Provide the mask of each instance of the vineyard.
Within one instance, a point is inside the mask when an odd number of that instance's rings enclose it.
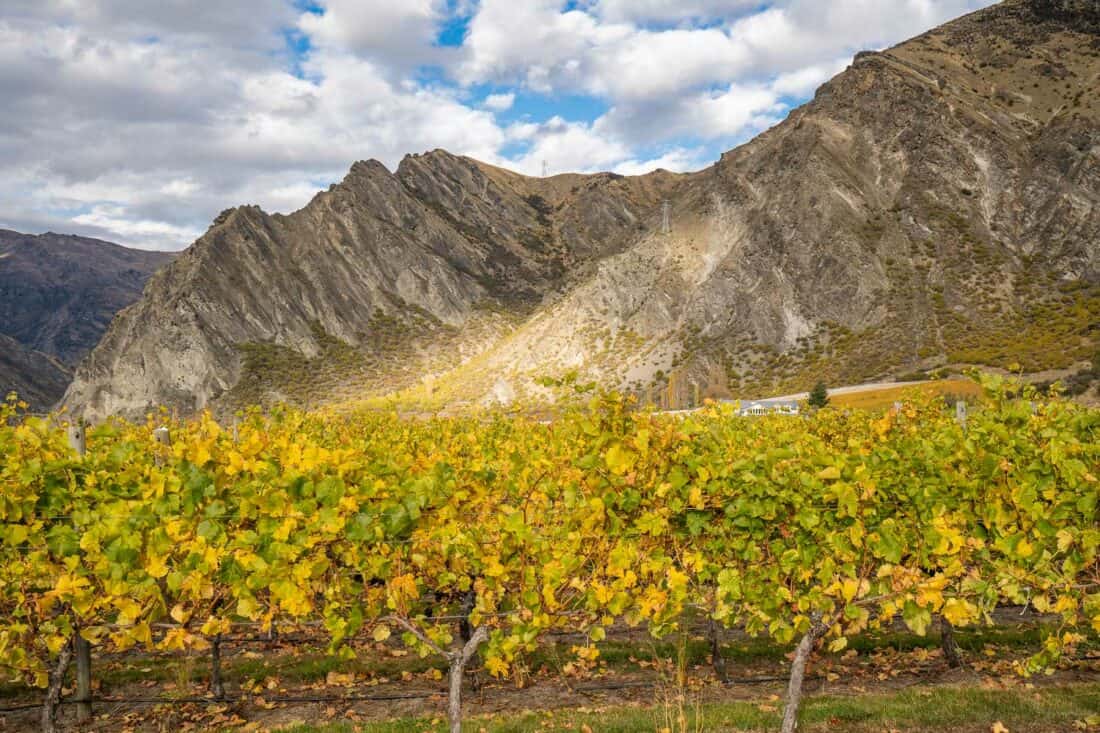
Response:
[[[494,678],[511,675],[550,633],[573,633],[570,667],[583,671],[597,664],[609,628],[627,626],[661,639],[692,620],[794,646],[782,730],[795,730],[807,660],[815,653],[842,653],[853,640],[899,621],[920,636],[939,624],[947,631],[989,625],[997,608],[1010,603],[1050,616],[1039,651],[1016,665],[1021,676],[1048,670],[1100,631],[1100,412],[993,377],[983,377],[984,401],[963,420],[932,396],[915,397],[884,413],[823,411],[806,418],[741,418],[722,405],[677,418],[635,410],[630,401],[612,393],[550,421],[494,414],[406,421],[383,413],[319,414],[286,409],[248,413],[229,428],[207,416],[185,422],[154,414],[144,425],[113,421],[86,430],[54,418],[21,416],[13,400],[0,411],[0,675],[42,689],[41,728],[54,731],[66,673],[73,664],[87,688],[89,647],[100,653],[208,651],[213,699],[224,697],[219,659],[223,641],[242,629],[288,635],[304,630],[323,635],[331,655],[353,662],[359,639],[402,645],[414,654],[446,660],[450,730],[460,731],[464,674],[474,659]]]

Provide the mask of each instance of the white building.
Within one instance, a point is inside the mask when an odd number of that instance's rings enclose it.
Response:
[[[739,415],[744,416],[783,415],[800,415],[800,404],[794,400],[760,400],[758,401],[746,401],[741,403]]]

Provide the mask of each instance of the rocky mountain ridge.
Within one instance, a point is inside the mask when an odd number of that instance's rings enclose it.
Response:
[[[288,216],[267,214],[253,206],[224,211],[204,236],[151,281],[144,298],[114,322],[96,351],[83,363],[67,399],[111,414],[164,401],[188,409],[201,409],[218,397],[285,398],[292,385],[250,390],[253,379],[267,380],[282,367],[300,369],[323,353],[339,367],[334,382],[386,373],[428,359],[442,342],[461,353],[476,353],[479,340],[468,336],[484,331],[483,341],[492,341],[575,271],[618,244],[646,209],[678,178],[665,172],[651,174],[646,185],[626,188],[618,176],[565,177],[539,182],[441,151],[408,157],[394,174],[375,161],[356,163],[342,182],[317,195],[305,208]],[[601,211],[579,205],[581,192],[601,201]],[[329,365],[317,363],[307,369],[314,378]]]
[[[572,373],[675,407],[708,395],[756,396],[797,390],[815,381],[854,382],[953,362],[1039,370],[1085,363],[1100,340],[1100,99],[1100,36],[1093,3],[1076,0],[1008,0],[879,53],[864,53],[780,124],[697,173],[626,177],[610,174],[527,177],[442,151],[407,157],[393,173],[377,162],[356,163],[346,178],[290,216],[268,215],[253,206],[226,211],[184,255],[152,279],[142,300],[115,319],[100,345],[80,367],[65,403],[92,416],[139,412],[162,402],[187,410],[281,400],[312,404],[361,398],[431,410],[473,402],[547,399],[538,377]],[[661,210],[668,201],[672,232],[663,232]]]

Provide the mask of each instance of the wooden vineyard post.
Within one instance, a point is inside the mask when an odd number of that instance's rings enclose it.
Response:
[[[77,624],[73,639],[73,653],[76,665],[76,712],[77,722],[83,724],[89,722],[92,718],[91,691],[91,645],[81,634]],[[78,421],[69,427],[68,436],[70,446],[82,459],[86,453],[86,439],[84,426]]]
[[[967,403],[963,400],[956,401],[956,420],[965,433],[967,426]]]
[[[153,434],[154,439],[157,443],[170,449],[171,443],[170,433],[168,427],[161,427],[154,429]],[[158,453],[157,462],[158,465],[163,465],[164,459]]]
[[[88,723],[92,718],[91,689],[91,644],[77,631],[74,640],[76,671],[76,715],[78,723]]]
[[[79,456],[83,457],[86,453],[86,445],[85,432],[83,426],[78,423],[70,426],[68,430],[68,438],[70,446]]]

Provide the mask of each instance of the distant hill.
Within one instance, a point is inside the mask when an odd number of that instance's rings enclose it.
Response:
[[[288,217],[245,206],[224,212],[190,249],[151,280],[141,301],[118,316],[96,350],[80,366],[65,401],[92,416],[139,412],[161,402],[186,410],[285,400],[308,405],[364,397],[426,409],[547,397],[537,378],[567,374],[647,395],[673,407],[703,396],[795,393],[817,382],[852,384],[949,364],[981,364],[1037,372],[1085,365],[1100,342],[1100,28],[1096,0],[1006,0],[882,52],[864,53],[780,124],[695,174],[526,176],[441,151],[406,157],[393,173],[376,161],[355,163],[346,178]]]
[[[41,410],[57,402],[67,385],[71,369],[95,346],[113,317],[120,310],[138,299],[146,281],[157,268],[173,259],[174,254],[130,249],[97,239],[54,234],[30,235],[0,229],[0,334],[6,336],[3,365],[0,369],[0,393],[15,389]],[[13,353],[13,342],[21,347],[20,354]]]
[[[71,371],[53,357],[28,348],[8,336],[0,334],[0,399],[5,399],[10,392],[15,392],[21,400],[27,402],[33,411],[44,411],[54,404],[67,387],[71,378]]]

